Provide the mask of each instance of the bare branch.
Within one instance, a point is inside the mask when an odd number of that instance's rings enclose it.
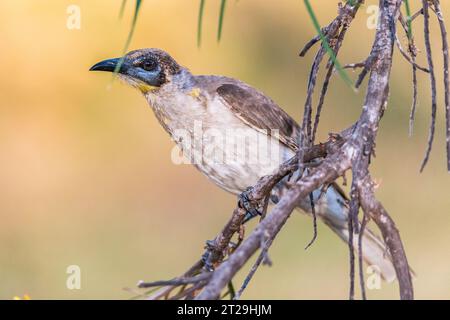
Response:
[[[239,298],[260,265],[267,257],[267,251],[299,202],[308,197],[314,190],[318,190],[332,183],[351,168],[353,178],[349,224],[351,266],[351,283],[350,298],[354,298],[354,276],[353,229],[359,233],[358,246],[359,275],[362,284],[362,236],[369,216],[378,225],[393,261],[400,287],[400,298],[405,299],[413,299],[413,289],[408,261],[398,232],[393,221],[384,208],[376,199],[373,192],[374,186],[370,176],[369,167],[375,144],[379,124],[387,104],[393,53],[396,40],[396,21],[399,19],[401,0],[380,0],[380,10],[379,25],[370,54],[364,63],[357,66],[364,68],[358,79],[358,87],[367,76],[368,84],[361,115],[355,125],[336,136],[332,135],[326,143],[312,146],[311,134],[315,135],[317,125],[314,123],[314,133],[311,132],[312,95],[316,84],[318,69],[325,53],[323,47],[319,48],[310,73],[303,125],[304,132],[309,140],[300,146],[301,152],[281,166],[275,174],[261,178],[256,185],[245,193],[245,205],[240,201],[231,219],[214,241],[209,242],[203,259],[196,264],[182,277],[155,284],[170,285],[152,296],[169,298],[174,286],[181,285],[181,291],[171,298],[217,299],[236,274],[259,249],[260,254],[235,298]],[[267,200],[273,188],[284,178],[318,157],[314,166],[310,166],[296,182],[285,186],[278,202],[246,239],[233,246],[230,242],[236,233],[240,234],[243,220],[248,208],[263,208],[264,216],[267,209]],[[339,16],[323,30],[337,54],[350,20],[343,21],[343,10],[355,10],[347,4],[341,7]],[[328,70],[319,104],[321,109],[331,76],[332,62],[328,61]],[[416,63],[413,42],[409,41],[410,56],[404,52],[415,70],[419,68]],[[302,51],[302,55],[321,39],[314,38]],[[365,214],[360,227],[357,216],[360,206]],[[428,27],[428,11],[424,7],[425,26]],[[363,299],[367,298],[365,291],[362,287]],[[433,64],[428,70],[433,74]],[[437,14],[441,11],[435,4]]]
[[[441,33],[442,42],[442,46],[444,65],[444,79],[445,101],[446,127],[446,135],[447,157],[447,168],[450,172],[450,85],[449,62],[449,49],[447,37],[447,32],[439,0],[433,0],[435,10],[438,20]]]
[[[343,68],[348,69],[356,69],[365,67],[365,61],[363,61],[363,62],[347,64],[343,66]]]
[[[365,300],[367,299],[366,294],[364,278],[363,261],[363,249],[362,242],[366,226],[369,219],[367,215],[363,213],[363,217],[362,222],[360,228],[360,232],[358,238],[358,256],[359,274],[359,278],[361,291],[362,299]]]
[[[388,247],[393,260],[400,286],[400,294],[401,298],[410,300],[414,298],[412,280],[409,266],[398,230],[396,227],[394,222],[379,201],[376,200],[373,193],[373,184],[370,179],[370,176],[366,176],[359,187],[359,189],[361,200],[361,205],[366,214],[370,215],[380,229],[384,239]]]
[[[428,144],[425,156],[421,166],[420,171],[422,172],[426,165],[429,159],[434,139],[436,119],[437,104],[436,91],[436,81],[434,69],[434,61],[433,63],[431,44],[430,37],[429,14],[429,7],[428,0],[422,0],[423,7],[424,23],[424,34],[425,44],[427,55],[427,59],[429,67],[430,74],[431,96],[432,101],[431,110],[431,120],[429,136],[428,140]]]
[[[246,240],[238,247],[234,253],[215,270],[211,279],[204,289],[196,298],[200,300],[205,299],[217,299],[220,295],[221,290],[236,273],[246,262],[260,247],[260,242],[262,237],[266,237],[270,239],[276,236],[283,226],[296,206],[299,200],[305,197],[314,190],[320,187],[321,185],[334,180],[350,167],[350,162],[347,158],[344,153],[339,153],[324,160],[318,167],[311,170],[311,173],[300,180],[290,189],[286,193],[280,200],[269,215],[263,220]]]
[[[419,65],[406,53],[401,44],[399,40],[397,35],[396,34],[395,38],[397,46],[400,52],[405,59],[414,67],[426,73],[430,73],[430,71],[426,68]]]
[[[302,127],[304,134],[301,139],[306,138],[306,146],[309,146],[314,143],[315,135],[318,126],[320,115],[328,87],[329,81],[332,75],[334,64],[331,58],[329,60],[327,64],[328,69],[326,79],[322,88],[320,99],[317,109],[314,125],[314,131],[312,131],[312,98],[316,84],[317,75],[319,71],[319,67],[325,55],[326,51],[323,44],[319,49],[312,65],[308,81],[307,96],[305,101],[303,123]],[[347,2],[344,6],[340,6],[339,9],[338,16],[323,30],[327,40],[334,52],[336,57],[344,39],[346,33],[360,6],[360,4],[364,2],[363,0],[358,0],[353,4]],[[317,43],[316,38],[320,39],[320,35],[312,39],[302,51],[300,56],[303,56],[310,47],[312,42]],[[301,141],[300,146],[304,147],[304,141]]]
[[[412,68],[412,86],[413,90],[412,99],[411,109],[409,117],[409,136],[411,137],[413,133],[414,124],[417,105],[418,90],[417,85],[417,68],[416,64],[417,50],[415,43],[414,38],[408,27],[408,24],[406,20],[400,11],[399,20],[408,39],[408,51],[410,55],[410,58],[413,63]],[[423,8],[418,11],[422,14]],[[411,21],[413,20],[411,17]]]

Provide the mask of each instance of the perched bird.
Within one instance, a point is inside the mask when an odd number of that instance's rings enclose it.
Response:
[[[153,48],[131,51],[122,58],[104,60],[91,67],[91,71],[118,72],[118,76],[127,83],[142,92],[160,123],[195,166],[217,185],[234,194],[239,194],[257,183],[258,179],[265,175],[273,173],[281,163],[295,155],[301,130],[298,124],[271,99],[252,87],[238,80],[222,76],[206,75],[194,75],[186,68],[178,64],[169,54],[162,50]],[[325,190],[315,190],[313,194],[315,213],[342,239],[347,242],[349,237],[348,224],[348,200],[336,184]],[[390,255],[383,242],[366,228],[362,243],[364,260],[378,271],[385,280],[392,281],[396,278]],[[276,203],[280,192],[287,183],[285,179],[274,189],[271,200]],[[297,206],[307,213],[311,213],[311,199],[303,199]],[[228,141],[234,141],[235,145],[222,143],[225,136]],[[262,151],[254,147],[262,145],[266,148]],[[358,236],[355,236],[355,251],[358,247],[357,242]],[[202,132],[199,142],[198,131]]]

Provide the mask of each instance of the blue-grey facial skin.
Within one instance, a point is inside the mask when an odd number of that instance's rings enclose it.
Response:
[[[162,72],[160,65],[157,65],[155,69],[150,71],[144,69],[140,67],[131,65],[132,66],[127,66],[123,72],[121,67],[120,73],[124,75],[143,82],[149,85],[157,87],[159,87],[162,83],[161,71]]]
[[[135,61],[130,61],[129,59],[125,59],[122,64],[118,73],[130,79],[130,80],[141,81],[151,86],[158,87],[162,85],[164,77],[163,78],[161,66],[158,63],[153,70],[146,70],[139,66],[139,64]],[[109,59],[99,62],[89,69],[92,71],[101,71],[114,72],[117,66],[120,62],[121,58],[115,58],[113,59]]]

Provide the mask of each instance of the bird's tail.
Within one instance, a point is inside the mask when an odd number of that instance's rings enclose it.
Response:
[[[325,191],[317,190],[313,192],[315,214],[340,237],[344,241],[348,243],[349,239],[348,218],[349,211],[347,198],[340,188],[336,185],[332,185]],[[366,227],[363,233],[361,244],[363,260],[372,268],[373,272],[379,273],[384,280],[391,282],[396,279],[396,273],[393,265],[391,256],[384,242]],[[299,203],[299,208],[306,213],[311,213],[311,199],[308,197]],[[359,248],[359,234],[354,233],[353,238],[353,247],[357,255]],[[280,187],[276,192],[278,199],[284,188]]]
[[[362,256],[365,263],[372,268],[372,272],[376,272],[380,274],[382,278],[388,282],[393,282],[396,278],[396,273],[389,253],[383,241],[379,238],[369,229],[365,228],[362,237],[361,245],[362,249]],[[347,226],[344,227],[331,224],[326,220],[328,219],[321,217],[324,221],[341,239],[347,243],[349,242],[349,231]],[[358,254],[359,248],[359,234],[354,233],[353,240],[353,246],[356,254]]]
[[[348,213],[349,215],[348,201],[340,188],[336,185],[332,185],[325,191],[317,190],[313,192],[314,208],[317,215],[328,226],[344,241],[348,243],[350,234],[348,227]],[[373,272],[378,272],[384,280],[391,282],[396,279],[396,273],[393,265],[391,256],[384,242],[366,227],[362,235],[361,248],[363,260],[373,269]],[[302,210],[311,213],[311,199],[305,199],[299,204]],[[354,233],[353,238],[353,246],[356,253],[358,253],[359,247],[359,234]]]

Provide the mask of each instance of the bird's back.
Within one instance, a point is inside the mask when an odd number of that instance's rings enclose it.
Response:
[[[195,80],[201,88],[205,90],[210,96],[218,96],[230,110],[231,112],[247,125],[254,129],[269,133],[274,130],[278,131],[280,142],[292,149],[296,150],[298,146],[298,137],[300,133],[300,128],[296,121],[291,117],[269,97],[260,91],[249,85],[236,79],[222,76],[196,76]]]

